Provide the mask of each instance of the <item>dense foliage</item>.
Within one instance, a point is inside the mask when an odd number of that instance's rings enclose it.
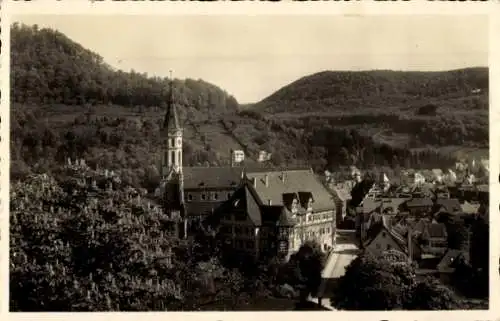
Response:
[[[236,270],[224,268],[208,249],[191,241],[178,240],[172,236],[177,222],[146,200],[141,200],[142,191],[133,189],[121,182],[117,176],[109,177],[81,167],[77,169],[66,169],[65,180],[57,180],[47,175],[34,176],[19,183],[14,183],[11,188],[10,231],[10,289],[11,311],[84,311],[193,310],[204,309],[205,305],[220,302],[229,308],[241,299],[242,276]]]
[[[134,71],[126,72],[115,70],[104,62],[102,57],[72,41],[60,32],[49,29],[39,29],[36,25],[32,27],[14,24],[11,29],[11,54],[13,58],[11,66],[11,97],[14,101],[22,103],[79,105],[90,104],[107,104],[141,108],[159,106],[163,106],[169,95],[169,83],[167,78],[151,77]],[[184,81],[176,80],[174,87],[177,101],[183,111],[194,114],[200,113],[211,114],[222,112],[235,112],[238,106],[237,101],[218,87],[200,80],[188,79]]]
[[[441,72],[402,72],[385,70],[363,71],[358,72],[348,71],[325,71],[304,77],[282,88],[270,96],[258,103],[255,107],[272,113],[285,112],[323,111],[333,109],[354,110],[358,108],[379,108],[383,105],[387,108],[396,108],[402,106],[425,106],[424,102],[431,99],[437,99],[445,97],[471,97],[471,104],[475,104],[477,109],[487,108],[487,101],[476,92],[478,89],[483,92],[488,91],[488,68],[470,68],[465,69]]]
[[[433,309],[440,310],[458,308],[459,301],[455,296],[452,291],[429,279],[417,280],[414,268],[406,263],[400,263],[389,261],[383,257],[374,257],[369,254],[363,254],[355,259],[346,269],[346,273],[340,280],[333,300],[337,308],[345,310],[426,310]]]

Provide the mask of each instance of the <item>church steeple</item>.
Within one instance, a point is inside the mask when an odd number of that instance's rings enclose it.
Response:
[[[166,148],[162,156],[162,176],[166,177],[173,173],[182,173],[182,153],[183,131],[180,125],[174,99],[173,84],[173,79],[170,71],[170,86],[168,103],[163,125],[163,131],[166,139],[165,144]]]
[[[162,181],[161,185],[163,190],[163,206],[166,212],[173,217],[178,217],[183,220],[182,225],[183,233],[178,235],[187,235],[187,219],[185,215],[183,174],[182,171],[183,166],[182,157],[182,152],[183,130],[179,123],[179,120],[174,99],[173,82],[172,75],[170,71],[169,95],[167,108],[162,130],[162,134],[164,138],[164,149],[162,153],[162,160],[161,169]]]
[[[167,131],[168,132],[175,130],[180,130],[181,128],[179,124],[178,116],[175,103],[174,104],[173,89],[173,82],[172,73],[170,70],[169,98],[168,100],[167,111],[165,115],[163,126],[163,129]]]

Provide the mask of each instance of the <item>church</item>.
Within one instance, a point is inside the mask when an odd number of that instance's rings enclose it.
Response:
[[[220,167],[195,167],[183,166],[182,155],[183,135],[174,101],[171,81],[169,100],[161,134],[165,137],[164,149],[161,159],[161,170],[162,180],[156,196],[161,197],[162,207],[169,216],[178,218],[183,222],[180,234],[185,237],[189,235],[191,227],[201,221],[210,222],[210,226],[215,229],[221,242],[233,249],[258,257],[280,255],[287,258],[301,247],[303,243],[309,240],[315,240],[325,252],[330,250],[335,246],[336,224],[336,205],[333,195],[310,168],[289,168],[237,167],[232,166]]]

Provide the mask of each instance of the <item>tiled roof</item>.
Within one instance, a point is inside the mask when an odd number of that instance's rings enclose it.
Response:
[[[431,207],[433,204],[432,200],[429,198],[412,198],[411,200],[407,200],[405,204],[409,207],[422,207],[426,206],[427,207]]]
[[[241,210],[247,214],[256,226],[260,226],[262,222],[260,207],[262,205],[258,197],[252,189],[252,187],[247,184],[243,184],[239,189],[234,192],[230,199],[225,202],[216,210],[217,216],[223,215],[229,212],[236,210]]]
[[[225,166],[221,167],[215,166],[205,166],[183,167],[184,185],[184,189],[213,188],[237,188],[241,181],[243,172],[258,174],[259,173],[263,173],[271,171],[275,172],[279,172],[283,171],[287,172],[294,171],[310,171],[310,169],[298,168],[270,168],[256,165],[251,167],[235,167]]]
[[[340,187],[334,186],[330,189],[332,189],[333,193],[335,193],[338,197],[340,200],[345,201],[350,200],[351,198],[350,190]]]
[[[328,190],[319,180],[313,172],[309,170],[260,171],[260,172],[248,170],[246,174],[250,180],[255,179],[255,189],[259,197],[265,205],[270,199],[272,205],[283,205],[283,194],[290,193],[306,193],[301,195],[311,195],[314,201],[312,206],[314,211],[331,210],[335,208],[333,197]],[[266,184],[266,174],[267,176],[267,187]]]
[[[213,188],[225,188],[232,187],[237,188],[241,180],[242,168],[234,167],[183,167],[184,185],[184,189]]]

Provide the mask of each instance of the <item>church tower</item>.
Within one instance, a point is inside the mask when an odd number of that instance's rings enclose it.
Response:
[[[165,140],[165,149],[162,158],[162,177],[167,177],[173,173],[180,174],[182,173],[182,151],[183,131],[179,124],[179,121],[177,112],[173,97],[173,80],[171,77],[170,84],[169,100],[168,102],[167,111],[164,119],[163,128],[163,133]]]
[[[173,95],[173,79],[170,75],[170,85],[167,109],[163,124],[162,133],[164,140],[164,149],[162,153],[161,161],[162,191],[163,205],[166,213],[172,217],[182,220],[183,227],[179,226],[185,237],[187,233],[187,223],[185,214],[184,197],[182,151],[183,131],[180,125]]]

